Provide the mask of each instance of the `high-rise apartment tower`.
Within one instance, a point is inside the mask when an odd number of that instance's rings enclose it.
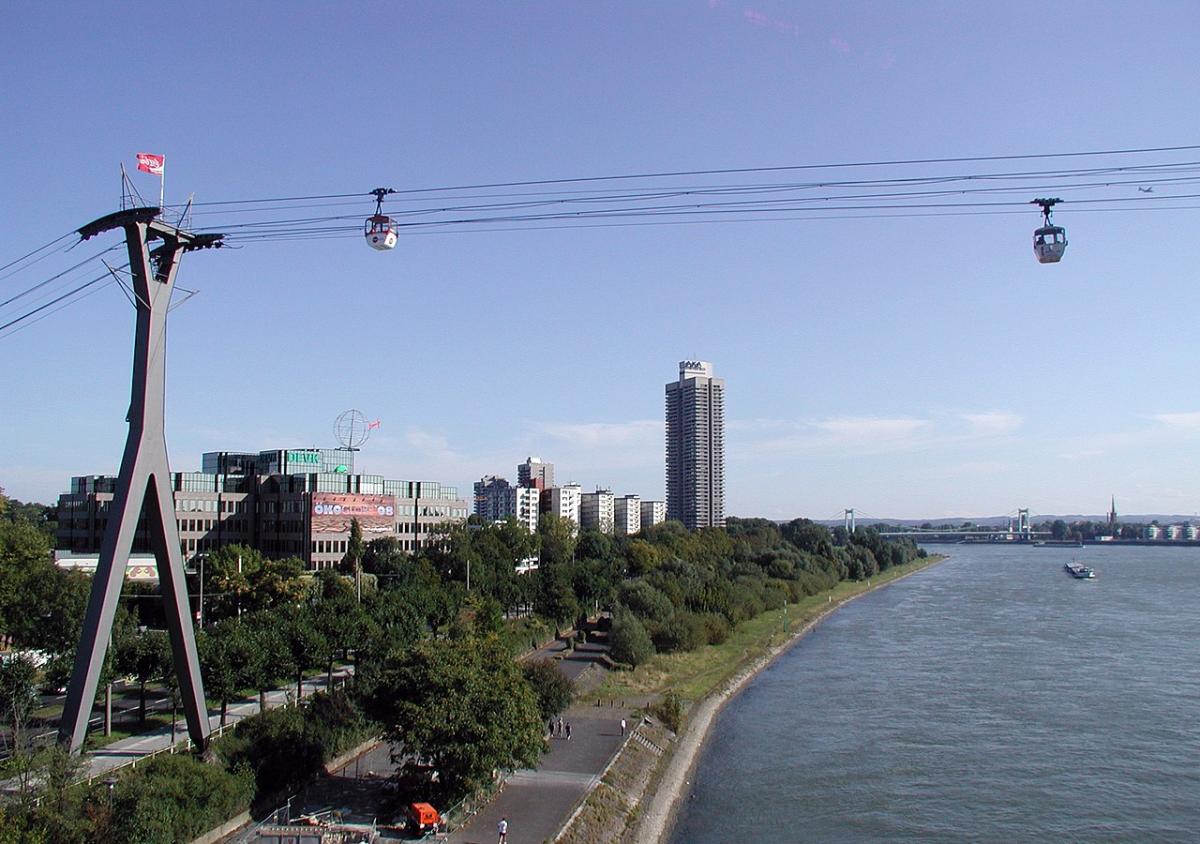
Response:
[[[666,457],[667,519],[680,521],[690,529],[724,526],[724,380],[713,377],[711,363],[702,361],[680,361],[678,382],[666,383]]]
[[[540,490],[548,489],[555,486],[554,479],[554,464],[545,462],[539,458],[531,456],[523,463],[518,465],[517,469],[518,477],[518,486],[536,488]]]

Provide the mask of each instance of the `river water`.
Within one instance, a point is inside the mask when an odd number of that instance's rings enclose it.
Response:
[[[675,842],[1010,842],[1048,841],[1105,842],[1200,841],[1200,548],[1069,548],[932,546],[951,559],[850,603],[829,617],[732,700],[715,722],[671,841]],[[1096,580],[1074,580],[1062,568],[1074,558],[1097,569]]]

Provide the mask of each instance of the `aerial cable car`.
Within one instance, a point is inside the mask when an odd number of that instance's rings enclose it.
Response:
[[[377,188],[370,192],[376,197],[377,203],[375,214],[367,218],[364,225],[364,234],[367,242],[372,248],[383,251],[392,249],[396,246],[398,238],[396,221],[382,213],[382,203],[385,196],[396,191],[389,188]]]
[[[1040,263],[1056,263],[1060,261],[1067,245],[1066,231],[1063,227],[1053,225],[1050,220],[1051,210],[1054,205],[1063,200],[1057,198],[1049,199],[1038,198],[1030,202],[1041,207],[1045,224],[1034,231],[1033,243],[1035,256]]]

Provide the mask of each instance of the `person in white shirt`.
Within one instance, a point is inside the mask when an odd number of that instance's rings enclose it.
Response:
[[[498,844],[507,844],[508,823],[506,817],[502,817],[497,826],[498,832]]]

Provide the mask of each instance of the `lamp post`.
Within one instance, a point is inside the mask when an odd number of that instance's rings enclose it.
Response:
[[[110,813],[112,809],[113,793],[118,780],[115,776],[110,776],[103,781],[107,788],[108,806]]]

